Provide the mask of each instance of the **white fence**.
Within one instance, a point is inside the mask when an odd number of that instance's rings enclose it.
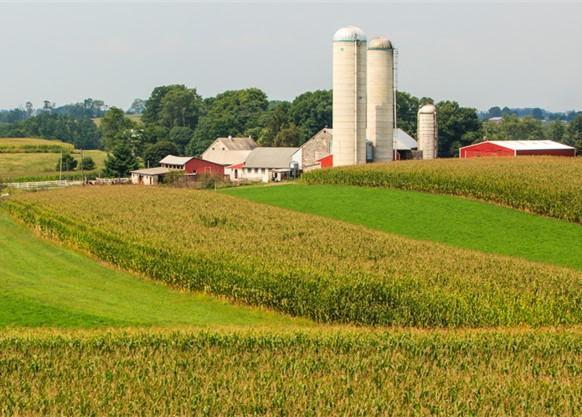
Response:
[[[67,180],[56,180],[54,181],[25,182],[17,183],[6,183],[5,185],[10,188],[13,188],[23,190],[35,190],[56,188],[60,188],[78,185],[82,185],[83,181],[79,180],[75,181]]]

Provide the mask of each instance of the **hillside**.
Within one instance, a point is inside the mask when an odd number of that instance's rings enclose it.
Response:
[[[326,184],[397,188],[401,189],[463,196],[495,203],[547,216],[559,218],[582,224],[582,158],[538,157],[509,158],[441,159],[422,161],[400,161],[399,163],[375,164],[312,171],[303,175],[303,182],[310,184]]]
[[[517,257],[534,261],[570,267],[582,270],[582,255],[573,249],[582,241],[582,229],[579,225],[564,221],[530,214],[499,206],[452,196],[423,193],[394,189],[331,185],[307,185],[293,184],[273,187],[241,187],[225,189],[224,192],[230,195],[297,211],[329,217],[416,239],[445,243],[457,247]]]
[[[16,181],[30,181],[53,180],[59,178],[59,171],[56,167],[60,158],[61,149],[70,153],[79,162],[81,158],[81,152],[75,149],[69,144],[60,141],[30,138],[0,138],[0,179],[7,182]],[[99,150],[84,150],[82,155],[93,159],[96,165],[96,169],[92,171],[85,171],[85,175],[90,175],[98,173],[103,169],[106,153]],[[65,177],[80,175],[80,170],[63,173]]]
[[[84,256],[37,238],[30,231],[8,219],[4,213],[0,212],[0,327],[73,327],[86,328],[95,327],[192,326],[226,325],[233,326],[305,326],[306,321],[294,320],[272,313],[240,306],[235,306],[208,296],[170,289],[160,284],[106,267]]]
[[[461,249],[429,242],[420,242],[329,219],[297,213],[254,203],[212,192],[151,187],[121,186],[23,194],[4,203],[11,213],[26,223],[106,261],[177,286],[207,291],[241,301],[324,322],[332,322],[429,327],[445,327],[577,324],[581,319],[580,303],[582,272]]]

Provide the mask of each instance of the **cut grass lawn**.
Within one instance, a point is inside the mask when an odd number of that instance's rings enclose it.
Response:
[[[498,206],[457,197],[391,189],[327,185],[291,185],[256,187],[245,187],[226,189],[225,193],[254,201],[307,213],[325,216],[387,232],[394,233],[416,239],[440,242],[458,247],[511,256],[582,270],[582,226],[568,222],[529,214]]]
[[[2,180],[9,181],[24,177],[28,178],[32,181],[36,177],[47,177],[58,176],[59,172],[56,167],[60,157],[60,153],[0,153],[0,177]],[[106,156],[105,152],[98,150],[83,151],[83,157],[91,157],[94,161],[96,165],[96,170],[92,172],[100,171],[104,167],[104,163]],[[81,153],[77,151],[71,155],[79,161],[81,158]],[[79,170],[69,172],[64,172],[65,175],[70,174],[80,174]],[[86,175],[92,173],[85,171]]]
[[[69,328],[115,326],[209,326],[214,325],[237,326],[298,326],[310,324],[307,320],[292,319],[282,315],[258,309],[234,305],[209,296],[174,290],[163,285],[106,267],[82,255],[38,238],[23,226],[16,224],[4,214],[0,212],[0,327],[64,327]]]

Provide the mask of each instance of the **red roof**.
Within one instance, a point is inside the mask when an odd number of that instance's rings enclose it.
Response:
[[[244,162],[241,162],[243,163],[235,164],[231,165],[226,168],[235,169],[240,169],[244,168]]]

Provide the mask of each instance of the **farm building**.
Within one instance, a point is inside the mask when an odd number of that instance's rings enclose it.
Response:
[[[319,160],[331,153],[332,135],[332,129],[324,128],[317,133],[300,147],[298,153],[298,158],[301,162],[301,170],[306,171],[320,167]]]
[[[525,140],[521,141],[487,141],[459,148],[459,158],[465,158],[503,156],[509,157],[531,155],[543,155],[566,156],[572,157],[576,155],[576,148],[549,140]]]
[[[233,137],[229,136],[228,138],[218,138],[201,154],[201,159],[225,166],[237,164],[244,162],[251,151],[257,147],[256,142],[250,137]]]
[[[172,171],[171,169],[160,167],[153,168],[143,169],[131,171],[131,180],[132,184],[155,185],[162,182],[165,175]]]
[[[273,181],[281,181],[282,179],[289,178],[292,172],[292,165],[301,170],[301,164],[299,148],[289,147],[257,147],[251,152],[243,163],[235,164],[227,167],[226,171],[232,181],[239,181],[243,180],[268,182]]]
[[[191,175],[210,174],[220,176],[224,176],[224,166],[210,161],[194,157],[181,157],[170,155],[168,155],[160,161],[161,168],[167,168],[173,170],[180,170],[184,171],[186,175]]]

